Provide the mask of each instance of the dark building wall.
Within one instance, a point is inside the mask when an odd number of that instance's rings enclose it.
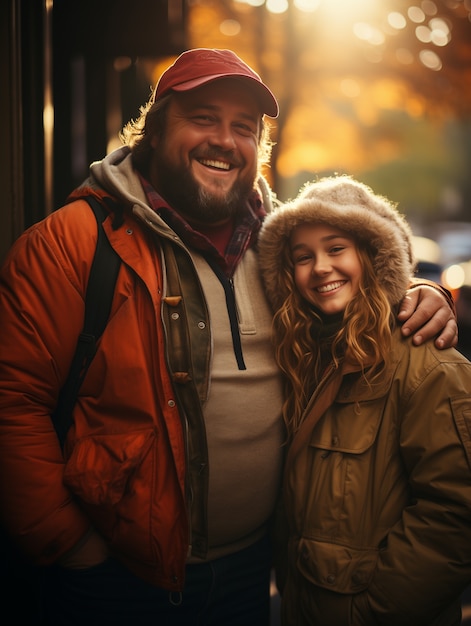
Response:
[[[4,258],[8,248],[24,229],[61,205],[68,194],[86,175],[89,162],[102,157],[107,152],[109,105],[110,101],[124,123],[137,115],[140,107],[149,97],[149,85],[143,82],[138,70],[140,58],[156,59],[178,54],[186,48],[186,0],[82,0],[75,2],[56,0],[52,3],[23,0],[8,0],[0,3],[1,43],[0,79],[2,87],[0,111],[7,133],[0,152],[2,188],[7,190],[1,211],[0,261]],[[44,104],[48,97],[54,113],[54,125],[50,137],[43,122]],[[116,70],[115,60],[120,57],[129,60],[125,69]]]

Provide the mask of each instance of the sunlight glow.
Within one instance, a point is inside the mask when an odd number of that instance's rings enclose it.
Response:
[[[340,83],[340,89],[343,94],[349,98],[353,98],[357,97],[360,93],[360,87],[357,81],[348,77],[347,79],[343,79]]]
[[[294,0],[294,6],[301,11],[306,12],[313,12],[317,10],[322,0]]]
[[[353,27],[353,31],[356,37],[373,45],[379,45],[383,44],[385,40],[385,36],[380,30],[365,23],[361,22],[356,22]]]
[[[363,58],[368,62],[378,64],[384,61],[387,40],[401,31],[407,34],[415,32],[415,37],[425,47],[419,52],[413,52],[413,46],[406,43],[391,52],[402,66],[411,66],[415,62],[432,71],[441,71],[442,62],[438,54],[432,49],[424,49],[432,44],[438,47],[446,46],[451,40],[450,25],[442,18],[438,17],[438,10],[436,2],[432,0],[415,0],[416,4],[404,8],[404,12],[394,10],[378,11],[378,0],[291,0],[291,5],[302,13],[313,13],[319,10],[318,17],[327,24],[335,24],[337,40],[346,41],[342,49],[345,53],[348,43],[342,36],[353,32],[355,39],[366,44],[362,46]],[[290,0],[235,0],[255,7],[264,5],[266,10],[273,14],[284,14],[289,10]],[[357,83],[350,77],[343,77],[338,84],[341,93],[352,101],[361,98],[362,91]],[[234,20],[225,20],[220,27],[223,34],[232,36],[239,34],[240,25]],[[386,24],[379,19],[381,12],[386,19]],[[471,0],[465,0],[471,5]]]
[[[265,2],[265,0],[236,0],[236,2],[238,2],[242,4],[248,4],[249,6],[256,7],[262,6]]]
[[[378,0],[322,0],[321,5],[322,10],[328,19],[332,19],[339,23],[364,19],[367,15],[371,15],[377,11],[377,6]]]
[[[288,0],[266,0],[266,7],[269,12],[276,14],[280,14],[286,12],[288,9]]]
[[[365,51],[365,59],[371,63],[376,63],[374,64],[381,63],[383,60],[383,55],[382,50],[378,47],[375,48],[371,47],[370,49]]]

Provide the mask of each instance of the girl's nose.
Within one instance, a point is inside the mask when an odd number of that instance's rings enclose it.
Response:
[[[316,258],[312,268],[314,273],[322,275],[329,273],[331,269],[331,264],[328,255],[318,255]]]

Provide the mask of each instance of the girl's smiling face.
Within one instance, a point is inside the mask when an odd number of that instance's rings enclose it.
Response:
[[[290,240],[291,256],[294,267],[294,281],[302,297],[326,315],[333,315],[344,311],[347,305],[358,292],[362,271],[360,258],[355,240],[346,232],[338,228],[318,223],[305,223],[294,228]]]

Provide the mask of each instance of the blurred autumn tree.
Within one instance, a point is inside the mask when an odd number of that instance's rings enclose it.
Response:
[[[445,197],[450,207],[454,198],[460,215],[471,202],[469,175],[471,160],[471,0],[239,0],[190,0],[189,5],[189,42],[191,46],[226,47],[236,51],[262,75],[279,99],[281,112],[273,127],[274,150],[271,167],[267,175],[279,196],[284,199],[294,194],[302,182],[319,174],[341,171],[359,175],[379,191],[406,205],[408,211],[440,211]]]

